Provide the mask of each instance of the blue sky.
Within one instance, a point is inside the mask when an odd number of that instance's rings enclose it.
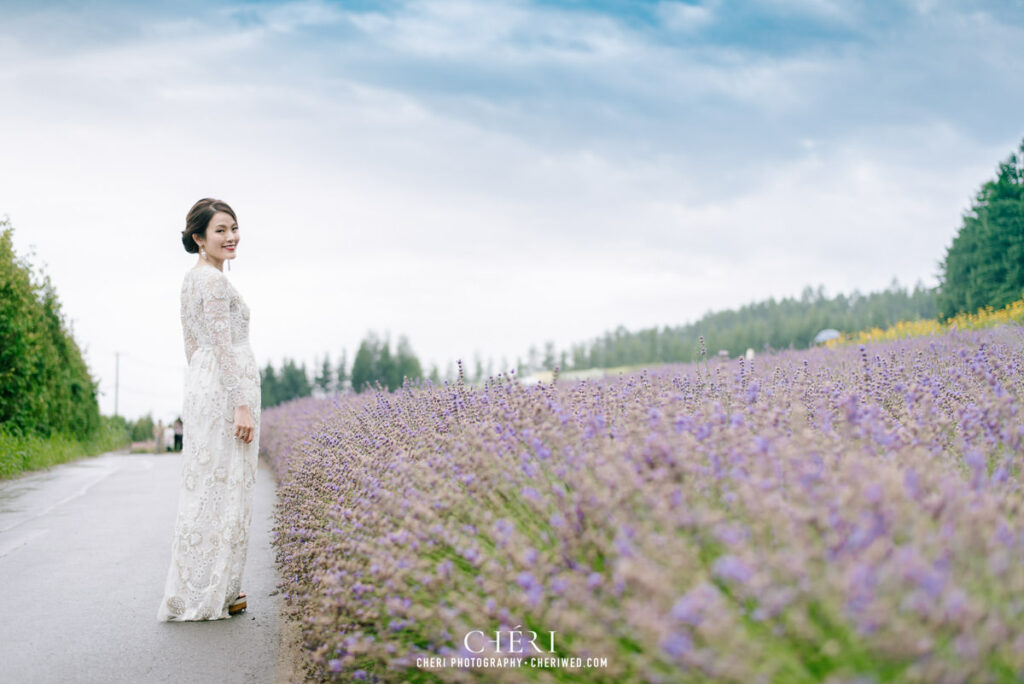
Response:
[[[0,212],[12,219],[16,246],[46,265],[104,390],[103,410],[113,410],[113,351],[123,351],[121,413],[170,415],[179,404],[183,357],[176,303],[182,275],[192,262],[177,240],[185,212],[196,198],[213,195],[229,201],[238,213],[244,240],[230,275],[253,309],[253,346],[261,362],[353,351],[367,329],[407,335],[428,364],[481,355],[511,361],[550,338],[563,347],[613,328],[681,324],[706,312],[824,284],[828,292],[880,289],[892,281],[934,283],[937,265],[975,191],[1024,136],[1024,7],[1012,2],[753,0],[746,2],[320,2],[117,3],[113,2],[7,2],[0,5],[0,150]]]

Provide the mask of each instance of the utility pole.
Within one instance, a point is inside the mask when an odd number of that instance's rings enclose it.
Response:
[[[118,404],[119,382],[119,360],[120,352],[115,352],[115,402],[114,415],[117,416],[118,414]]]

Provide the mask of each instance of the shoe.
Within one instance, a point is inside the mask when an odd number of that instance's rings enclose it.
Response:
[[[238,596],[228,607],[229,616],[244,612],[247,607],[246,594],[242,591]]]

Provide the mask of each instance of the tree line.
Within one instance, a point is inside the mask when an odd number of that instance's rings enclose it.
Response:
[[[124,420],[116,416],[101,416],[98,403],[98,380],[91,375],[48,275],[35,269],[27,259],[16,254],[13,247],[13,228],[6,217],[0,220],[0,478],[8,478],[22,472],[120,448],[128,442],[128,431]]]
[[[894,281],[886,290],[865,295],[858,292],[827,297],[821,285],[816,289],[806,287],[799,298],[770,299],[727,310],[707,313],[695,322],[677,326],[653,327],[632,332],[621,326],[587,342],[574,344],[559,352],[552,341],[547,342],[542,350],[532,347],[525,359],[518,360],[519,373],[526,374],[540,370],[602,368],[654,363],[692,362],[700,357],[699,338],[703,336],[708,354],[724,351],[734,357],[752,348],[757,353],[771,350],[808,348],[818,333],[827,328],[848,331],[887,326],[899,321],[936,317],[937,311],[935,291],[919,283],[911,290]]]
[[[276,368],[270,363],[261,371],[262,393],[262,406],[270,407],[296,398],[318,394],[323,396],[347,392],[357,393],[378,387],[392,391],[402,386],[404,381],[416,382],[423,379],[422,366],[406,336],[400,336],[393,351],[389,337],[370,331],[361,342],[349,369],[346,350],[342,351],[336,362],[332,362],[329,352],[325,354],[313,373],[308,370],[304,362],[300,365],[290,358],[283,359],[280,368]],[[438,379],[434,370],[434,380]]]
[[[48,274],[38,274],[28,260],[16,255],[13,248],[13,230],[7,218],[0,220],[0,426],[9,433],[22,435],[31,434],[47,437],[54,433],[62,433],[76,439],[85,439],[99,428],[101,422],[97,394],[99,382],[92,377],[65,319],[56,293]]]

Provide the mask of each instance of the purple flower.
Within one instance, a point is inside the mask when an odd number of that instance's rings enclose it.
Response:
[[[715,576],[725,580],[735,581],[744,584],[753,576],[753,570],[748,567],[742,560],[735,556],[731,555],[723,555],[715,560],[712,570]]]
[[[681,659],[692,650],[693,645],[690,637],[683,633],[677,632],[671,632],[662,639],[659,646],[668,654],[674,658]]]
[[[520,492],[523,497],[529,500],[539,503],[542,499],[539,492],[535,488],[531,486],[525,486],[521,488]]]
[[[528,589],[536,585],[536,580],[532,573],[528,571],[522,571],[517,576],[517,584],[524,589]]]
[[[695,626],[699,625],[703,618],[702,613],[702,607],[700,599],[691,593],[683,596],[674,604],[670,612],[671,616],[681,622]]]

